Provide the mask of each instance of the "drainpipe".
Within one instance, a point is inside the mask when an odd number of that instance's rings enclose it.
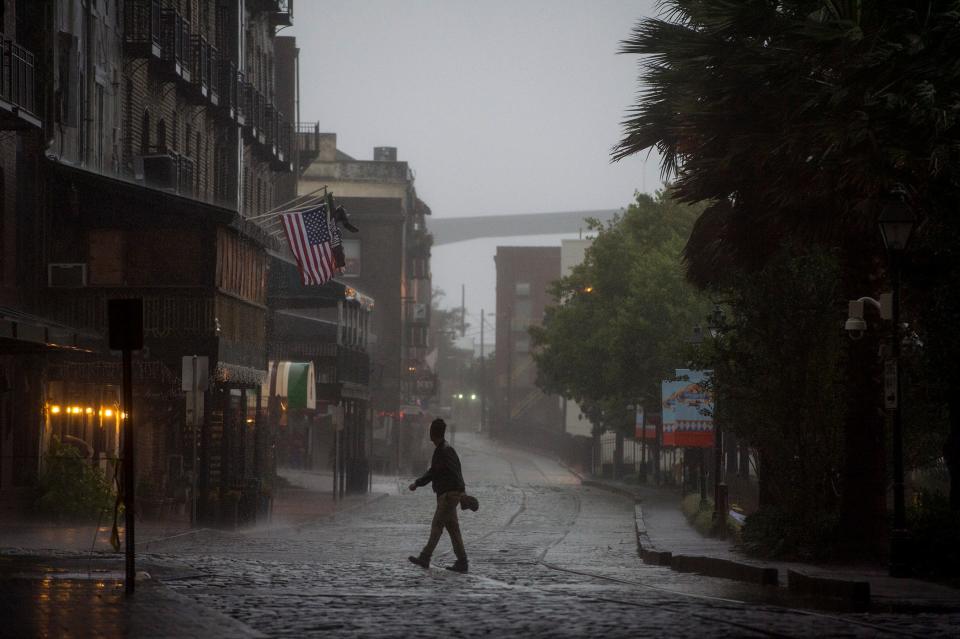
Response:
[[[84,65],[85,69],[84,78],[84,98],[85,102],[83,126],[84,148],[83,158],[79,158],[84,166],[89,166],[91,157],[92,141],[92,108],[94,102],[93,95],[93,88],[96,84],[92,55],[93,25],[92,0],[84,0],[85,39],[84,46]]]

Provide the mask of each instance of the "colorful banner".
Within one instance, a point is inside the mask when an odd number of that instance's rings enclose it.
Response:
[[[662,394],[663,446],[670,447],[688,447],[711,448],[714,443],[712,412],[713,408],[713,398],[701,385],[709,377],[710,371],[694,371],[687,369],[676,369],[676,376],[680,381],[663,381],[661,386]]]

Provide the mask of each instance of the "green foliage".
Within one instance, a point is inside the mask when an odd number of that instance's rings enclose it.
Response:
[[[40,496],[36,504],[38,511],[42,514],[64,520],[94,520],[102,513],[112,509],[114,502],[109,482],[100,470],[84,459],[75,447],[62,444],[58,438],[54,437],[44,458],[44,469],[40,479]]]
[[[681,509],[688,522],[701,534],[705,536],[711,534],[713,522],[712,518],[714,506],[713,500],[708,498],[702,502],[698,493],[691,493],[684,497],[681,504]]]
[[[741,532],[741,546],[748,553],[767,558],[789,558],[797,560],[823,560],[833,558],[836,551],[835,547],[839,536],[839,515],[835,512],[825,511],[821,513],[814,513],[802,518],[781,508],[768,507],[748,516]]]
[[[960,577],[960,546],[957,542],[960,537],[960,512],[950,510],[949,498],[940,493],[922,493],[917,501],[908,512],[908,527],[911,532],[910,546],[912,551],[911,564],[919,575],[931,577]]]
[[[841,462],[844,407],[843,347],[843,304],[839,289],[837,261],[828,253],[817,251],[798,255],[785,248],[761,272],[733,274],[718,294],[723,296],[730,316],[720,339],[712,340],[701,352],[700,366],[714,370],[710,384],[716,396],[715,418],[725,430],[735,433],[740,441],[748,441],[759,458],[758,473],[768,503],[803,520],[823,511],[832,512],[837,506],[837,481]]]
[[[666,192],[653,197],[638,193],[635,202],[606,226],[594,225],[597,235],[582,264],[575,267],[570,275],[555,283],[552,292],[557,304],[547,310],[544,326],[531,329],[539,386],[545,391],[576,400],[593,423],[612,428],[626,428],[633,422],[625,407],[638,399],[651,405],[659,403],[659,381],[671,377],[678,363],[681,343],[706,312],[707,303],[684,279],[679,256],[699,209],[675,203]]]
[[[693,233],[687,253],[692,277],[702,285],[713,281],[727,266],[758,267],[765,263],[781,240],[787,237],[826,245],[843,244],[854,250],[881,253],[874,222],[884,196],[898,187],[922,218],[952,218],[960,182],[960,111],[956,106],[956,87],[960,85],[960,67],[955,63],[960,49],[960,0],[914,0],[896,3],[839,3],[832,0],[705,0],[669,0],[662,16],[640,20],[622,46],[622,52],[643,55],[640,96],[624,123],[624,137],[613,153],[617,159],[656,147],[662,155],[665,174],[676,174],[677,195],[682,201],[710,203]]]

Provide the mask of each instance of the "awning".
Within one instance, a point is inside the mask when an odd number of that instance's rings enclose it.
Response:
[[[270,361],[269,366],[269,373],[266,380],[261,387],[261,394],[265,406],[271,394],[271,383],[275,384],[273,395],[277,395],[287,400],[286,406],[288,410],[293,409],[308,409],[312,410],[316,408],[316,390],[314,366],[312,362]]]
[[[6,307],[0,307],[0,352],[11,352],[28,351],[40,349],[65,350],[83,352],[96,352],[105,348],[104,340],[97,334],[86,332],[40,317]]]

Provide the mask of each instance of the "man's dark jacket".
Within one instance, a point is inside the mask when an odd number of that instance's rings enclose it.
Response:
[[[438,494],[455,490],[461,492],[465,492],[465,486],[462,474],[460,461],[454,449],[444,440],[434,450],[432,457],[430,469],[423,475],[415,481],[417,486],[424,486],[429,483],[433,483],[433,491]]]

